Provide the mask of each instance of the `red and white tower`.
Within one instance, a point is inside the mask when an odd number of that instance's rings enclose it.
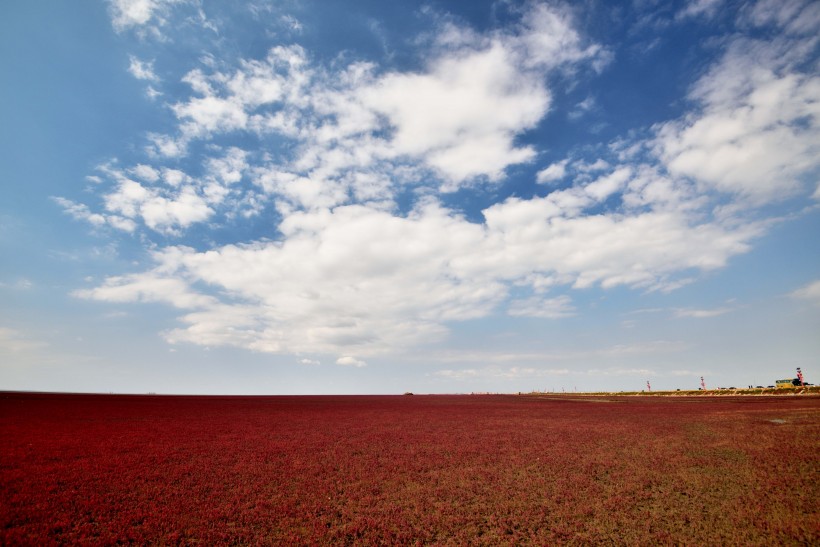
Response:
[[[801,387],[804,387],[804,381],[802,372],[800,367],[797,367],[797,377],[800,383]]]
[[[706,388],[705,381],[703,376],[701,376],[700,379],[701,383],[700,381],[701,388],[702,390],[706,390]]]

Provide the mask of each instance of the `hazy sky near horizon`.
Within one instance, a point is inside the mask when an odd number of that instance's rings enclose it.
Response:
[[[820,4],[807,0],[580,1],[576,2],[453,1],[391,2],[113,0],[80,2],[6,2],[0,8],[0,185],[0,389],[120,392],[278,394],[605,390],[695,389],[703,375],[708,386],[768,385],[802,367],[808,382],[820,383]]]

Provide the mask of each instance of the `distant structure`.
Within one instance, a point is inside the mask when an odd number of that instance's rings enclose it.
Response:
[[[804,387],[812,384],[806,384],[800,367],[797,367],[797,378],[791,378],[776,380],[776,387],[781,388]]]
[[[650,391],[651,393],[651,386],[649,381],[647,380],[646,384],[647,386],[647,391]]]
[[[703,376],[700,377],[701,390],[704,390],[705,392],[706,388],[705,381]]]

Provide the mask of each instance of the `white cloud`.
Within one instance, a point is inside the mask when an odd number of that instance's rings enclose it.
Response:
[[[687,308],[680,308],[675,310],[675,316],[682,318],[710,318],[720,316],[733,311],[732,308],[699,309]]]
[[[150,183],[155,183],[160,177],[160,172],[152,166],[143,164],[139,164],[129,171],[138,178]]]
[[[149,35],[162,39],[160,28],[166,24],[171,8],[175,5],[189,3],[189,0],[109,0],[109,9],[113,26],[116,32],[122,32],[133,28],[140,37]]]
[[[523,367],[515,366],[504,368],[496,366],[490,366],[478,369],[474,368],[460,369],[445,369],[434,372],[432,375],[443,378],[457,380],[494,380],[505,379],[536,378],[554,376],[563,376],[569,374],[569,370],[564,368],[560,369],[545,369],[534,367]]]
[[[146,89],[146,95],[149,99],[154,100],[158,97],[164,94],[153,87],[149,85]]]
[[[722,5],[724,0],[689,0],[686,6],[678,13],[677,18],[695,17],[698,16],[709,17],[713,16]]]
[[[602,158],[597,158],[595,162],[590,163],[584,162],[578,162],[572,166],[579,172],[584,173],[588,173],[601,171],[609,169],[612,165]]]
[[[187,153],[188,141],[184,138],[176,138],[166,135],[151,133],[146,136],[151,144],[146,147],[146,151],[152,156],[175,158],[184,157]]]
[[[789,33],[799,35],[814,35],[820,26],[820,6],[814,0],[760,0],[752,6],[749,18],[756,25],[761,26],[773,24],[785,29]]]
[[[302,30],[303,26],[301,22],[293,16],[287,15],[283,15],[280,19],[290,30],[298,32]]]
[[[53,197],[52,199],[65,210],[66,213],[78,220],[86,221],[96,226],[100,226],[106,224],[106,217],[103,215],[91,212],[87,205],[79,204],[65,198],[59,197]]]
[[[579,33],[575,30],[569,10],[561,6],[543,3],[532,5],[522,17],[523,25],[526,30],[511,38],[515,48],[523,54],[523,61],[526,66],[543,66],[549,68],[554,68],[567,63],[577,63],[583,60],[598,57],[604,52],[597,44],[585,45]]]
[[[19,330],[5,327],[0,327],[0,352],[7,353],[17,354],[34,350],[41,348],[47,345],[46,343],[32,338],[25,333]]]
[[[366,362],[355,358],[350,356],[345,356],[337,359],[336,362],[337,365],[357,367],[355,368],[361,368],[367,366]]]
[[[119,213],[126,217],[133,218],[137,216],[141,205],[151,197],[152,192],[144,186],[137,182],[123,177],[119,182],[117,190],[105,196],[105,206],[108,211]]]
[[[210,177],[217,183],[224,186],[228,186],[240,181],[244,173],[248,168],[247,157],[247,153],[239,148],[233,147],[229,149],[223,157],[209,158],[206,163],[207,170]]]
[[[590,96],[576,104],[574,109],[568,113],[568,118],[572,120],[577,120],[587,113],[595,109],[597,105],[597,102],[594,97]]]
[[[805,300],[816,305],[820,305],[820,280],[817,280],[806,285],[796,290],[790,294],[791,297],[796,299]]]
[[[729,256],[746,250],[750,231],[729,231],[717,225],[690,226],[683,213],[648,213],[634,217],[609,216],[567,217],[548,199],[524,201],[511,200],[485,211],[486,225],[473,224],[431,203],[402,218],[375,208],[348,205],[331,210],[296,211],[286,216],[280,225],[282,241],[225,246],[201,253],[185,247],[170,247],[156,253],[157,269],[137,276],[110,278],[102,287],[78,293],[86,297],[119,302],[133,300],[167,301],[178,308],[202,308],[180,318],[188,326],[169,332],[169,339],[207,345],[230,344],[259,351],[372,355],[442,340],[449,322],[489,316],[508,295],[510,283],[542,291],[542,279],[553,277],[561,284],[582,288],[597,284],[607,287],[622,285],[656,288],[675,282],[674,273],[690,268],[709,269],[722,266]],[[557,318],[574,313],[568,296],[521,298],[509,305],[510,314]],[[192,288],[195,282],[219,290],[219,296],[204,296]]]
[[[136,225],[131,219],[116,215],[106,215],[92,212],[86,205],[76,203],[63,197],[51,197],[55,202],[63,208],[65,212],[75,219],[82,221],[87,222],[96,227],[101,227],[105,225],[109,225],[117,229],[127,232],[132,232],[136,229]]]
[[[630,344],[620,344],[595,352],[602,356],[625,356],[664,353],[677,353],[687,348],[686,344],[678,341],[660,340],[647,342]]]
[[[570,362],[585,363],[636,356],[679,353],[687,348],[686,344],[680,342],[663,340],[657,340],[642,343],[624,344],[602,347],[592,347],[581,349],[523,352],[507,352],[494,350],[466,351],[450,351],[423,356],[425,362],[432,361],[444,363],[473,363],[482,364],[493,363],[493,367],[497,367],[511,363],[526,364],[531,368],[541,368],[546,365],[550,365],[549,370],[566,370],[562,368],[553,368],[560,363],[565,364]]]
[[[644,368],[634,368],[612,367],[601,369],[589,369],[586,373],[591,376],[628,376],[651,377],[656,376],[657,372],[653,370]]]
[[[658,211],[695,211],[708,205],[708,197],[698,193],[694,185],[685,179],[680,179],[672,177],[655,167],[647,165],[639,165],[634,171],[621,197],[623,202],[629,209],[640,210],[648,207]]]
[[[528,162],[535,158],[535,152],[531,147],[514,145],[514,139],[517,134],[536,125],[546,113],[550,103],[550,94],[544,83],[545,74],[563,64],[594,58],[601,50],[595,46],[584,48],[566,13],[538,4],[522,17],[524,22],[515,34],[498,33],[487,39],[449,27],[444,41],[447,47],[442,54],[431,62],[426,72],[418,74],[388,74],[359,92],[362,102],[388,118],[396,133],[390,144],[395,153],[420,156],[449,182],[443,189],[455,189],[464,181],[477,176],[498,179],[509,165]]]
[[[397,154],[420,155],[446,176],[457,182],[481,174],[497,178],[508,164],[528,161],[534,157],[533,149],[513,147],[513,137],[519,131],[532,127],[545,114],[549,101],[549,93],[537,77],[518,71],[510,50],[502,43],[495,43],[484,50],[467,52],[438,59],[426,74],[389,74],[370,87],[360,92],[364,103],[389,119],[396,132],[390,144]]]
[[[142,61],[134,56],[130,56],[129,72],[136,78],[142,80],[154,81],[155,82],[160,80],[155,73],[153,67],[153,61]]]
[[[210,139],[219,134],[245,130],[279,133],[300,143],[291,166],[276,166],[300,178],[326,184],[330,178],[344,178],[346,170],[370,173],[411,161],[421,161],[438,175],[445,190],[454,190],[475,177],[501,178],[509,165],[531,161],[536,157],[533,147],[515,145],[516,136],[539,123],[549,108],[550,94],[545,84],[549,72],[573,63],[593,60],[602,53],[600,47],[584,45],[566,12],[544,6],[533,6],[516,28],[483,36],[462,30],[455,33],[471,39],[439,40],[423,72],[391,72],[377,76],[373,64],[357,62],[333,71],[312,65],[305,51],[297,46],[272,48],[263,60],[243,60],[234,72],[192,70],[184,78],[196,95],[171,106],[179,121],[179,135],[152,136],[156,153],[174,158],[184,153],[192,139]]]
[[[117,228],[133,232],[139,220],[151,230],[170,235],[179,235],[192,224],[205,222],[213,217],[217,211],[245,214],[249,211],[258,212],[260,205],[255,202],[253,195],[235,191],[234,187],[241,181],[249,166],[246,160],[247,152],[232,146],[221,155],[214,155],[204,160],[202,176],[196,179],[179,169],[143,164],[124,169],[117,167],[113,162],[97,168],[112,184],[102,196],[104,207],[109,214],[92,213],[86,205],[77,204],[63,198],[54,198],[72,216],[99,226],[107,223]],[[102,186],[105,179],[98,177],[97,184]]]
[[[172,16],[179,15],[175,12],[180,7],[187,7],[187,13],[176,22],[182,20],[186,24],[194,24],[203,29],[219,32],[214,23],[207,18],[198,0],[108,0],[112,26],[117,33],[128,31],[133,31],[136,36],[142,39],[152,38],[162,42],[170,39],[163,32]]]
[[[620,192],[628,181],[632,174],[632,168],[624,166],[619,168],[611,173],[601,177],[584,187],[585,193],[597,201],[603,201],[615,192]]]
[[[438,208],[418,218],[400,219],[387,213],[352,205],[331,212],[297,213],[287,218],[280,227],[288,238],[283,243],[257,244],[243,247],[229,246],[206,253],[195,253],[184,250],[161,258],[166,266],[176,265],[197,279],[219,287],[259,308],[255,313],[269,328],[256,332],[263,339],[273,338],[275,345],[301,351],[315,350],[341,353],[345,347],[357,347],[360,355],[439,339],[446,332],[441,321],[483,316],[504,293],[499,283],[468,283],[447,272],[446,261],[454,243],[480,238],[480,229],[451,218]],[[450,231],[453,239],[443,240],[436,234]],[[396,246],[395,241],[406,241],[404,246]]]
[[[681,377],[686,377],[690,376],[696,378],[705,374],[706,374],[706,371],[677,370],[673,370],[668,373],[672,376]]]
[[[622,285],[661,288],[668,282],[675,282],[669,275],[690,268],[706,270],[722,267],[729,257],[749,250],[748,241],[758,233],[754,225],[729,229],[713,223],[692,224],[684,211],[649,211],[628,216],[618,214],[582,216],[582,211],[595,203],[580,188],[554,192],[546,197],[527,200],[510,199],[484,211],[488,237],[482,255],[453,260],[467,271],[481,271],[491,266],[512,276],[533,272],[550,272],[580,288],[600,283],[604,288]]]
[[[462,369],[460,370],[446,369],[432,373],[436,376],[445,377],[443,378],[461,380],[475,378],[479,376],[479,371],[476,369]]]
[[[0,282],[0,288],[7,288],[15,290],[27,290],[31,289],[35,285],[32,281],[26,278],[20,278],[15,281],[10,283],[4,282]]]
[[[140,301],[145,302],[166,302],[178,308],[199,308],[215,304],[215,299],[193,292],[184,280],[171,277],[164,277],[158,272],[148,272],[148,273],[109,277],[102,286],[91,289],[76,290],[72,294],[76,297],[119,303]]]
[[[213,210],[208,206],[206,200],[196,192],[192,186],[183,186],[175,197],[171,199],[155,195],[144,200],[140,205],[140,214],[147,227],[159,231],[173,231],[176,226],[184,228],[191,224],[206,220],[213,214]]]
[[[193,139],[209,138],[216,133],[225,133],[252,128],[261,129],[283,129],[286,125],[283,118],[259,109],[281,101],[292,102],[297,107],[306,107],[303,87],[310,80],[310,72],[303,69],[307,61],[305,53],[299,46],[286,47],[278,46],[271,49],[265,60],[244,60],[233,74],[217,72],[207,75],[200,69],[191,70],[183,79],[199,96],[174,104],[172,109],[181,123],[179,140],[168,136],[161,137],[163,142],[178,140],[185,143]]]
[[[807,55],[806,44],[799,41],[781,40],[766,42],[737,38],[731,44],[723,57],[693,88],[691,97],[700,106],[699,110],[682,119],[663,124],[658,130],[657,151],[672,175],[692,177],[704,188],[737,195],[755,204],[782,199],[803,190],[802,178],[816,166],[816,159],[820,154],[820,112],[816,98],[820,95],[820,78],[810,71],[804,72],[797,68]]]
[[[563,179],[566,175],[566,168],[568,161],[567,159],[554,163],[536,173],[536,181],[539,183],[548,183]]]
[[[242,104],[231,100],[209,96],[192,99],[188,102],[174,105],[173,109],[178,118],[183,120],[182,132],[190,137],[202,137],[212,132],[227,132],[246,128],[249,117],[244,110]]]
[[[162,170],[162,178],[164,182],[173,187],[177,187],[184,183],[190,183],[191,181],[190,177],[184,172],[182,170],[166,168]]]
[[[113,227],[119,230],[126,232],[134,232],[137,228],[136,224],[133,220],[115,215],[106,215],[106,221]]]
[[[162,2],[155,0],[111,0],[110,5],[113,25],[116,30],[120,31],[133,26],[143,25],[149,22],[161,6]]]
[[[183,246],[157,247],[153,270],[109,278],[99,287],[77,291],[76,296],[111,302],[165,302],[181,310],[179,327],[165,333],[167,340],[211,346],[228,345],[264,352],[338,356],[337,364],[356,367],[362,358],[443,340],[452,322],[485,317],[501,309],[514,316],[556,319],[578,314],[567,292],[596,286],[671,290],[747,251],[766,225],[714,210],[718,200],[740,208],[800,191],[818,156],[818,77],[800,67],[806,52],[792,42],[761,42],[732,37],[724,54],[691,89],[692,112],[613,145],[602,157],[572,155],[537,172],[537,183],[565,180],[568,187],[539,189],[549,194],[526,199],[511,197],[482,210],[483,221],[469,221],[430,196],[469,187],[477,179],[501,180],[510,166],[534,161],[540,151],[518,139],[544,121],[551,104],[551,78],[607,59],[601,47],[584,43],[565,9],[544,4],[527,6],[519,23],[483,34],[453,24],[443,25],[416,71],[383,71],[373,63],[357,61],[320,66],[300,46],[274,47],[261,59],[241,59],[233,67],[211,58],[183,77],[191,92],[169,105],[178,127],[169,134],[148,134],[150,162],[122,168],[112,161],[95,186],[105,209],[99,213],[64,198],[54,198],[68,214],[98,226],[108,225],[132,231],[139,225],[165,235],[180,235],[191,226],[256,215],[269,204],[277,215],[265,238],[197,250]],[[115,29],[162,23],[166,2],[115,2]],[[748,24],[796,25],[795,17],[754,10]],[[151,66],[132,57],[132,75],[148,80],[155,76]],[[730,310],[680,309],[679,317],[711,317]],[[609,348],[610,356],[670,349],[629,347]],[[251,152],[225,145],[255,138],[264,143]],[[690,3],[691,14],[708,14],[716,2]],[[410,189],[416,201],[408,213],[396,205]],[[535,368],[507,368],[492,374],[539,374]],[[451,374],[486,374],[477,368]]]
[[[539,317],[537,318],[556,319],[568,317],[575,315],[575,309],[569,296],[563,295],[558,297],[552,298],[533,297],[526,299],[515,300],[511,301],[508,310],[508,314],[512,316]]]

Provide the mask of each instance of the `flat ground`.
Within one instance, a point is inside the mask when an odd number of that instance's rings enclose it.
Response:
[[[820,398],[815,395],[754,397],[645,397],[525,395],[280,397],[211,397],[63,395],[0,393],[0,544],[114,543],[205,544],[548,544],[553,543],[820,544]]]

